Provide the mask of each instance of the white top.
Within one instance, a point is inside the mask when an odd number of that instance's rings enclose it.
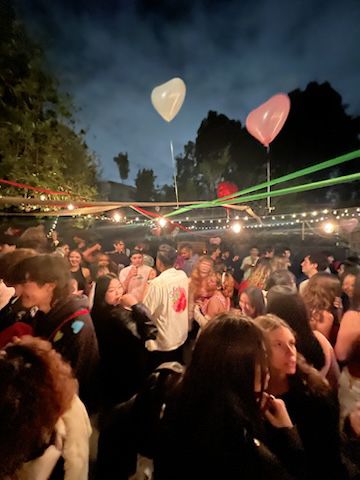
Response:
[[[137,274],[130,279],[126,293],[130,293],[136,297],[139,302],[142,302],[144,292],[148,279],[151,269],[152,268],[146,265],[142,265],[137,268]],[[124,268],[120,271],[119,278],[120,281],[123,285],[125,281],[130,272],[131,268],[135,268],[131,265]]]
[[[306,279],[300,283],[299,286],[299,291],[300,295],[303,295],[306,287],[307,287],[308,283],[309,283],[309,279]]]
[[[250,266],[244,273],[243,280],[247,280],[251,274],[254,268],[255,267],[251,267],[252,264],[256,265],[257,261],[258,261],[259,257],[256,257],[255,263],[253,260],[251,256],[248,256],[243,259],[240,269],[241,267],[241,270],[244,270],[245,266]]]
[[[88,480],[89,450],[89,439],[92,431],[88,415],[85,407],[77,395],[76,395],[73,400],[69,410],[68,409],[58,421],[55,426],[56,439],[55,444],[48,447],[42,456],[34,460],[23,464],[16,474],[17,480],[45,480],[49,478],[58,460],[62,456],[64,459],[64,467],[65,473],[64,480]]]
[[[182,345],[186,341],[188,333],[188,278],[184,271],[171,268],[161,273],[159,276],[152,280],[143,302],[149,309],[154,319],[158,332],[156,340],[148,340],[146,343],[146,348],[151,351],[171,351],[176,349]]]

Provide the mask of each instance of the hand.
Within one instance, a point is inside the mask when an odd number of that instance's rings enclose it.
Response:
[[[284,401],[280,399],[275,398],[274,396],[270,395],[265,409],[264,414],[267,419],[274,427],[279,428],[291,428],[293,425],[286,408]]]
[[[124,294],[121,298],[120,303],[125,307],[131,307],[136,304],[139,303],[137,299],[134,295],[130,294]]]
[[[336,309],[342,309],[343,307],[342,301],[341,297],[335,297],[335,299],[333,303],[333,304]]]
[[[129,271],[128,277],[131,278],[136,276],[138,272],[137,269],[137,268],[138,267],[132,266]]]
[[[237,255],[238,256],[234,256],[232,260],[233,262],[237,262],[238,261],[240,257]]]

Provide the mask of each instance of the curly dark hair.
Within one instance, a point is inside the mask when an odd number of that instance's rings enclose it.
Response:
[[[36,338],[26,336],[14,343],[10,344],[0,352],[0,468],[0,478],[13,474],[23,463],[39,456],[48,445],[56,423],[60,416],[68,409],[77,390],[77,383],[72,374],[71,368],[51,346],[49,342]]]

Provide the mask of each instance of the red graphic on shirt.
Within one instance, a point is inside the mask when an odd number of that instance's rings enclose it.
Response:
[[[187,306],[187,301],[185,289],[181,287],[178,287],[173,289],[172,295],[173,305],[173,309],[178,313],[183,312]]]

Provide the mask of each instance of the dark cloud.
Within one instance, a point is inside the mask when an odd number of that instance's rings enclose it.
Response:
[[[79,122],[88,128],[88,143],[98,154],[102,162],[104,177],[116,179],[118,174],[112,159],[119,151],[128,151],[133,179],[139,166],[154,169],[160,183],[171,181],[172,170],[170,158],[169,141],[173,138],[175,150],[178,154],[186,142],[195,138],[197,129],[209,110],[216,110],[244,122],[247,113],[275,93],[305,87],[309,81],[329,81],[341,94],[351,113],[360,114],[360,101],[358,90],[360,83],[359,53],[360,35],[360,5],[358,0],[338,1],[309,0],[240,2],[235,0],[216,1],[212,0],[193,1],[185,0],[98,1],[92,0],[71,1],[23,0],[25,15],[35,34],[45,45],[47,55],[65,89],[74,95],[76,104],[82,109],[78,114]],[[154,110],[150,101],[150,94],[153,87],[175,76],[183,77],[188,87],[186,100],[181,111],[174,121],[167,125]]]

